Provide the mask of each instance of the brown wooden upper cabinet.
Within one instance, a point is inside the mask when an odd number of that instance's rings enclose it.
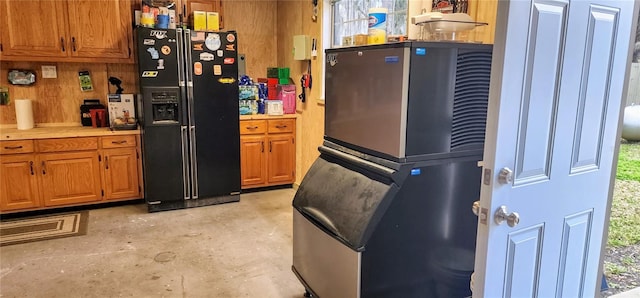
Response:
[[[11,61],[103,62],[112,63],[133,63],[132,13],[130,0],[94,0],[90,1],[76,0],[59,0],[55,1],[47,0],[1,0],[0,15],[0,25],[2,29],[0,35],[0,51],[2,60]]]
[[[179,7],[183,7],[187,10],[184,15],[186,20],[190,26],[193,24],[192,15],[192,11],[198,11],[219,12],[219,25],[221,29],[224,28],[223,8],[221,0],[182,0],[182,5]]]

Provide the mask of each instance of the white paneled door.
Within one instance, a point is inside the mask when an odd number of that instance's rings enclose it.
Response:
[[[514,0],[499,2],[492,70],[489,111],[480,204],[475,271],[473,282],[474,297],[594,297],[600,286],[599,266],[608,216],[609,199],[613,185],[614,161],[617,155],[622,98],[626,91],[631,44],[639,1],[627,0]]]

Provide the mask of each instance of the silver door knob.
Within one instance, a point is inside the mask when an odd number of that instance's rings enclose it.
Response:
[[[509,184],[513,182],[513,171],[507,167],[505,167],[500,170],[498,178],[498,182],[501,184]]]
[[[472,208],[472,212],[477,216],[479,216],[480,210],[480,202],[478,201],[474,201],[476,202],[473,202]]]
[[[506,221],[509,227],[514,227],[518,224],[520,220],[519,215],[517,212],[513,212],[509,213],[506,206],[500,206],[496,212],[494,216],[494,218],[495,222],[499,225]]]

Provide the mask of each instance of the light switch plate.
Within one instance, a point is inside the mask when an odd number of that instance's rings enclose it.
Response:
[[[41,67],[42,71],[42,78],[57,78],[57,73],[56,66],[48,66],[44,65]]]

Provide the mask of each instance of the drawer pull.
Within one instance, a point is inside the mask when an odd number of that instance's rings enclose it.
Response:
[[[288,126],[286,125],[276,125],[276,128],[280,129],[285,128]]]
[[[46,166],[44,161],[42,161],[41,164],[42,168],[42,172],[44,176],[46,173]]]
[[[257,126],[247,126],[246,128],[251,130],[256,129],[259,127]]]
[[[113,141],[110,143],[115,144],[126,144],[127,142],[126,140],[122,140],[120,141]]]
[[[21,146],[5,146],[4,149],[10,150],[21,149],[24,147],[20,145]]]
[[[33,175],[34,175],[33,162],[34,161],[30,161],[29,163],[30,167],[30,174]]]

